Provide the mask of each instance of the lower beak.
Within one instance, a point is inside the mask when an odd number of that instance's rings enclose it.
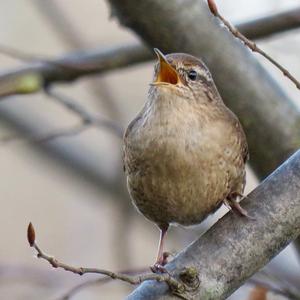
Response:
[[[166,59],[162,52],[158,49],[154,47],[154,50],[157,55],[159,62],[159,71],[155,80],[153,84],[166,83],[172,84],[175,85],[179,83],[180,81],[177,71],[172,67]]]

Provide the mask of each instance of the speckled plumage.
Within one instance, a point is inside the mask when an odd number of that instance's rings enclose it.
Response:
[[[218,208],[224,199],[233,197],[243,193],[245,182],[245,163],[248,157],[247,142],[242,128],[237,118],[224,104],[213,82],[211,75],[203,63],[192,56],[184,54],[170,54],[165,57],[170,65],[177,71],[181,80],[181,84],[155,84],[150,87],[146,103],[135,119],[129,124],[124,137],[124,164],[129,192],[136,207],[145,217],[154,222],[160,227],[172,223],[191,225],[199,223]],[[185,73],[192,68],[197,71],[197,81],[191,83]],[[155,79],[159,70],[159,63],[155,69]]]

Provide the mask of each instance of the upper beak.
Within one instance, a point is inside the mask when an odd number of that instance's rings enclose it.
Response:
[[[157,77],[154,82],[154,84],[161,83],[169,83],[175,85],[180,81],[177,71],[172,67],[166,59],[166,58],[160,50],[156,48],[154,48],[154,52],[155,52],[158,58],[159,62],[159,71],[157,75]]]

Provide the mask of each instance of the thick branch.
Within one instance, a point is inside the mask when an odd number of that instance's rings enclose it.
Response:
[[[243,205],[251,215],[255,215],[257,221],[251,221],[229,213],[200,238],[183,251],[167,266],[167,270],[173,273],[185,266],[195,267],[199,273],[200,285],[193,299],[199,299],[203,300],[212,299],[216,300],[225,299],[257,271],[266,264],[290,242],[300,234],[300,150],[271,175],[243,201]],[[152,282],[146,282],[129,296],[127,300],[148,299],[176,299],[169,294],[166,285]]]

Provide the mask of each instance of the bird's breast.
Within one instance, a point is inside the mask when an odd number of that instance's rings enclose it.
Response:
[[[222,128],[222,124],[207,122],[205,114],[201,116],[198,111],[187,106],[175,106],[164,102],[163,106],[146,107],[143,113],[130,128],[125,140],[125,164],[128,186],[132,199],[139,210],[148,218],[157,223],[170,223],[174,222],[187,225],[198,223],[218,205],[229,192],[228,177],[232,163],[223,156],[224,146],[231,143],[227,140],[226,133]]]

